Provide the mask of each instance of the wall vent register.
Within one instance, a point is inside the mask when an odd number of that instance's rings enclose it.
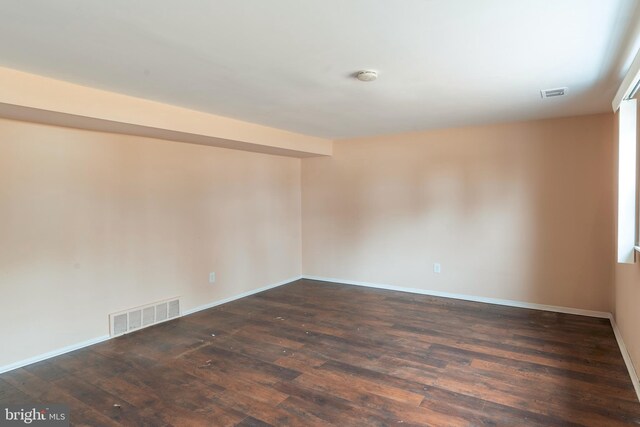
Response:
[[[174,298],[114,313],[109,315],[110,327],[110,336],[118,336],[175,318],[180,317],[180,298]]]

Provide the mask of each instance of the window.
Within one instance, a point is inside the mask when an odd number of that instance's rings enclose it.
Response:
[[[622,263],[634,263],[638,241],[638,234],[636,230],[640,230],[640,219],[638,214],[637,193],[638,174],[637,139],[637,125],[638,113],[637,102],[634,98],[640,89],[640,52],[638,52],[612,103],[613,110],[618,112],[618,213],[617,262]]]
[[[636,228],[637,220],[636,209],[637,155],[636,151],[637,145],[636,131],[637,111],[637,99],[628,99],[622,101],[619,108],[618,117],[619,121],[618,128],[618,242],[618,263],[633,263],[635,259],[634,251],[637,241]]]

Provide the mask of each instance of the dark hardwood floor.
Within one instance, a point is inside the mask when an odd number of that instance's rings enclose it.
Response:
[[[73,425],[277,426],[292,425],[386,426],[409,425],[449,426],[468,425],[612,426],[640,424],[640,407],[608,320],[303,280],[0,375],[0,403],[69,403]]]

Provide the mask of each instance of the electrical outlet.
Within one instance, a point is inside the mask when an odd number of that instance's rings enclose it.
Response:
[[[215,283],[216,279],[216,273],[214,272],[210,272],[209,275],[209,283]]]
[[[439,263],[434,263],[433,269],[434,273],[441,273],[441,264]]]

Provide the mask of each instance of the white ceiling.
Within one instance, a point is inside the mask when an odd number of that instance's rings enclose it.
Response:
[[[639,0],[182,0],[1,0],[0,5],[0,65],[91,86],[307,134],[332,138],[391,133],[472,124],[607,112],[636,42],[640,9]],[[568,85],[570,94],[563,98],[542,100],[538,90]],[[379,71],[379,80],[364,84],[351,77],[355,71],[368,68]]]

